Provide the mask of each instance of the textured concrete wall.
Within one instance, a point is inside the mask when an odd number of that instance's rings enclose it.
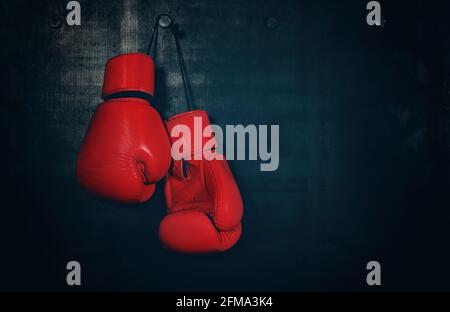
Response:
[[[2,245],[0,289],[65,289],[65,264],[70,260],[80,260],[83,270],[83,290],[365,290],[365,265],[370,260],[380,260],[386,275],[385,289],[448,289],[439,267],[450,259],[447,249],[450,129],[448,4],[430,6],[426,1],[417,1],[410,5],[384,4],[385,26],[375,29],[365,25],[365,6],[359,1],[267,1],[245,0],[142,1],[138,0],[82,1],[82,26],[70,27],[64,22],[66,1],[18,1],[0,3],[2,23],[0,84],[2,88],[3,184],[1,241]],[[146,50],[155,16],[167,12],[175,18],[184,34],[181,42],[196,107],[208,110],[214,122],[220,124],[280,124],[280,170],[270,173],[260,172],[258,161],[233,161],[231,165],[243,195],[245,207],[244,232],[240,243],[228,253],[195,257],[175,254],[161,248],[157,238],[157,227],[165,212],[161,184],[150,202],[136,206],[111,205],[93,198],[78,186],[74,178],[74,159],[93,112],[98,104],[105,62],[115,54]],[[157,108],[165,118],[186,109],[174,44],[170,35],[160,31],[157,53]]]

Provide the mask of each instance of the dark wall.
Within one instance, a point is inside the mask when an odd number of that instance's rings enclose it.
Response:
[[[385,22],[381,28],[366,25],[365,1],[268,1],[246,0],[82,1],[82,26],[69,27],[65,22],[66,1],[1,1],[1,76],[2,189],[0,228],[0,290],[70,290],[65,281],[67,261],[76,260],[82,264],[82,290],[370,290],[366,283],[366,262],[377,259],[382,265],[382,290],[449,290],[448,253],[450,193],[450,70],[449,4],[425,1],[381,1]],[[162,183],[149,203],[128,206],[102,202],[85,192],[74,179],[75,156],[99,99],[105,62],[115,54],[146,50],[155,17],[162,12],[172,14],[184,34],[181,43],[197,108],[206,109],[216,124],[280,124],[280,168],[274,172],[259,172],[259,161],[230,161],[245,203],[244,232],[240,242],[227,253],[206,255],[180,255],[162,248],[157,238],[158,225],[165,213]],[[161,32],[157,56],[157,108],[165,118],[186,109],[173,41],[168,33]]]

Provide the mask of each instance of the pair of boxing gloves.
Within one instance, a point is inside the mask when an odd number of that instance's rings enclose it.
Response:
[[[188,157],[202,152],[210,138],[203,138],[201,146],[194,144],[194,120],[200,120],[203,128],[207,127],[210,123],[207,113],[201,110],[191,111],[174,116],[164,123],[159,114],[151,105],[151,99],[154,94],[154,62],[147,54],[131,53],[117,56],[109,60],[106,66],[102,91],[102,101],[94,113],[78,154],[76,166],[77,179],[83,187],[92,193],[108,199],[125,203],[139,203],[149,200],[155,189],[155,183],[165,177],[165,198],[167,209],[167,216],[160,222],[159,237],[163,245],[175,251],[193,253],[224,251],[232,247],[240,239],[243,205],[239,190],[225,158],[208,160],[203,157]],[[171,159],[171,145],[178,140],[182,140],[191,147],[189,155],[184,155],[182,159]],[[171,136],[172,129],[178,125],[189,128],[192,137]]]

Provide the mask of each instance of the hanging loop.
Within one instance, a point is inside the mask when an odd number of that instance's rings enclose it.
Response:
[[[157,18],[153,27],[150,42],[148,47],[147,54],[152,55],[153,42],[154,42],[157,42],[158,36],[158,28],[169,29],[174,39],[180,71],[182,79],[186,100],[188,111],[192,110],[192,99],[191,92],[186,69],[177,32],[176,25],[173,19],[170,15],[166,14],[160,14]],[[155,43],[155,48],[157,44]]]
[[[169,27],[172,23],[173,19],[167,14],[161,14],[157,16],[157,17],[153,27],[151,37],[147,51],[147,54],[151,55],[152,46],[154,41],[157,41],[158,32],[158,28],[161,27],[161,28],[165,28]]]

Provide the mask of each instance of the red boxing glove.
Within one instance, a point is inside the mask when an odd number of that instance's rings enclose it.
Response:
[[[165,190],[165,196],[168,214],[160,224],[159,233],[160,241],[167,247],[178,252],[195,253],[224,251],[230,248],[239,240],[241,233],[241,220],[243,212],[243,206],[238,187],[234,179],[227,162],[223,156],[223,160],[214,159],[209,161],[203,158],[195,161],[194,156],[213,146],[207,142],[215,139],[209,138],[196,138],[202,141],[195,143],[194,138],[194,131],[202,131],[210,124],[206,111],[196,110],[177,115],[169,119],[167,123],[167,128],[173,144],[184,143],[189,147],[191,152],[183,151],[184,160],[174,160],[166,179]],[[190,130],[190,134],[179,138],[171,135],[173,128],[179,125]],[[194,127],[194,121],[202,123],[200,127],[198,123]]]
[[[170,142],[165,128],[159,113],[150,106],[149,100],[154,93],[154,62],[148,55],[139,53],[131,53],[117,56],[109,60],[106,65],[102,95],[104,102],[98,106],[93,116],[77,157],[76,170],[79,183],[92,193],[114,200],[126,203],[144,202],[150,198],[155,189],[155,183],[166,175],[171,162],[170,151]]]

